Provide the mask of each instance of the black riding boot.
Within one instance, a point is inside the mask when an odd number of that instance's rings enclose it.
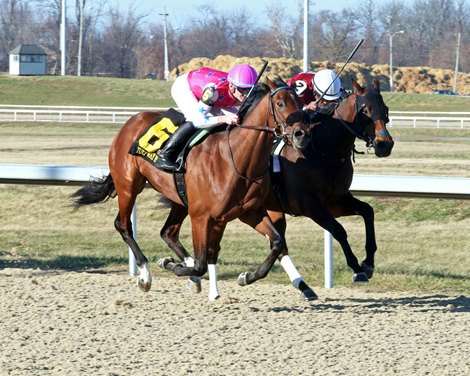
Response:
[[[169,171],[178,172],[182,170],[182,166],[178,166],[175,162],[177,157],[179,153],[185,145],[187,141],[197,130],[190,121],[185,123],[181,124],[175,132],[167,142],[163,149],[162,149],[157,152],[158,156],[155,166],[162,170]]]

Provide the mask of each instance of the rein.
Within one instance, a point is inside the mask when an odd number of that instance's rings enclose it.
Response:
[[[341,124],[353,135],[357,138],[362,140],[366,143],[366,147],[368,148],[372,147],[373,143],[373,139],[366,134],[358,119],[360,113],[362,112],[366,105],[365,103],[359,104],[357,100],[358,96],[356,95],[354,100],[355,114],[354,118],[353,125],[357,124],[357,128],[358,128],[363,132],[361,133],[359,132],[352,126],[341,117],[337,110],[338,106],[337,105],[334,112]]]
[[[270,115],[275,125],[273,128],[270,128],[267,123],[265,127],[252,126],[236,125],[240,128],[260,131],[264,131],[269,133],[273,133],[277,137],[282,137],[285,133],[285,129],[287,125],[283,122],[279,123],[276,117],[276,112],[272,100],[273,96],[280,90],[291,90],[295,93],[295,90],[288,86],[281,86],[270,92],[269,97],[269,104],[267,112],[266,119],[269,119]],[[255,181],[261,179],[269,173],[270,168],[269,164],[264,172],[260,175],[256,177],[248,177],[244,175],[237,169],[234,158],[232,150],[230,143],[230,133],[233,127],[229,126],[227,129],[227,141],[229,153],[234,169],[238,176],[243,179],[249,181]]]

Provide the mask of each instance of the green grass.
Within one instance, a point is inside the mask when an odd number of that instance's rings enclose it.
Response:
[[[431,111],[454,112],[470,112],[470,96],[457,96],[441,95],[427,94],[405,93],[394,93],[384,92],[382,95],[389,109],[393,111]]]
[[[166,81],[152,80],[136,80],[112,78],[81,77],[65,76],[38,76],[26,77],[0,76],[0,103],[5,104],[49,105],[113,106],[136,107],[164,107],[175,106],[170,94],[171,83]]]
[[[157,107],[175,106],[170,94],[171,82],[156,80],[145,80],[109,78],[62,76],[18,76],[0,75],[0,104],[50,105],[64,105],[144,107],[148,106]],[[470,105],[470,97],[424,94],[392,93],[384,92],[383,97],[391,111],[469,111]]]
[[[0,267],[37,267],[46,269],[84,270],[92,268],[125,269],[127,262],[127,247],[114,229],[113,222],[117,212],[116,199],[104,204],[83,208],[74,213],[68,205],[68,197],[78,187],[60,187],[0,185]],[[375,208],[378,249],[375,276],[365,288],[371,290],[404,290],[468,292],[470,288],[470,201],[364,197]],[[30,123],[0,122],[0,159],[2,163],[25,163],[71,165],[107,165],[108,147],[121,125],[111,124]],[[31,77],[15,78],[0,76],[0,102],[24,104],[130,106],[165,106],[169,100],[169,82],[80,77]],[[470,130],[390,128],[396,144],[391,157],[382,160],[368,154],[356,156],[355,171],[360,173],[470,177]],[[219,262],[219,274],[222,279],[235,278],[241,271],[252,270],[268,255],[267,240],[237,220],[227,226]],[[287,240],[292,258],[311,287],[323,286],[323,230],[306,218],[289,218]],[[169,211],[157,206],[158,195],[149,188],[138,199],[138,240],[155,270],[158,258],[172,254],[158,234]],[[436,110],[467,111],[460,98],[428,95],[384,94],[385,102],[402,111],[414,104]],[[360,261],[364,258],[364,227],[360,218],[340,218],[348,233],[348,239]],[[334,243],[335,286],[352,286],[351,275],[339,246]],[[286,275],[277,265],[267,278],[269,282],[288,283]],[[182,242],[191,251],[190,220],[183,227]],[[364,151],[364,144],[357,142],[357,148]]]

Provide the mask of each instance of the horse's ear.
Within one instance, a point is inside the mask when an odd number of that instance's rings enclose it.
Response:
[[[266,77],[266,82],[270,89],[272,91],[276,89],[276,86],[274,82],[269,79],[269,77]]]
[[[361,86],[352,78],[351,78],[353,89],[354,89],[354,93],[361,95],[363,94],[363,90]]]
[[[378,80],[376,79],[374,79],[373,82],[373,87],[379,94],[380,92],[380,84]]]

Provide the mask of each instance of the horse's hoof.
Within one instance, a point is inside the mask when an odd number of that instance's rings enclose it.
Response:
[[[160,259],[159,258],[158,263],[157,261],[159,267],[165,270],[169,270],[167,268],[167,266],[169,263],[174,263],[174,259],[170,257],[165,257]]]
[[[369,266],[363,262],[361,263],[361,267],[364,271],[369,279],[371,279],[373,276],[374,272],[374,268],[373,266]]]
[[[248,285],[247,280],[247,278],[248,272],[242,272],[237,279],[237,281],[240,286],[244,286]]]
[[[188,289],[193,293],[200,293],[202,290],[201,281],[202,280],[198,277],[191,276],[188,280]]]
[[[314,291],[311,289],[309,288],[301,292],[301,296],[303,300],[310,301],[317,300],[318,298],[318,297]]]
[[[354,283],[365,283],[369,282],[368,278],[366,274],[367,273],[361,272],[359,273],[357,273],[353,274],[353,278],[352,279]]]
[[[138,283],[139,288],[144,292],[148,292],[149,291],[151,287],[151,283],[145,282],[140,279],[139,278],[137,285]]]

